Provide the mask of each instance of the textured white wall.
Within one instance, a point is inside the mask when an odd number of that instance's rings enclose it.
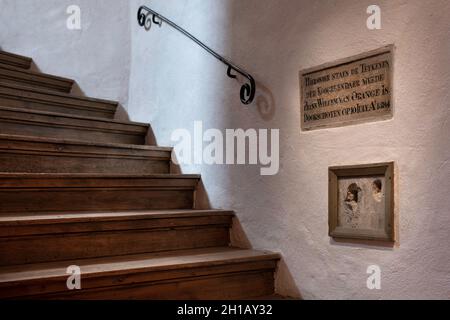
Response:
[[[258,167],[240,166],[183,166],[183,172],[200,172],[213,207],[235,209],[252,246],[280,251],[286,262],[278,284],[279,293],[297,294],[290,284],[294,283],[304,298],[343,299],[450,298],[450,214],[450,113],[448,84],[450,80],[450,1],[376,1],[382,10],[382,30],[370,31],[366,28],[366,8],[373,2],[356,0],[337,1],[249,0],[206,1],[202,0],[153,0],[151,6],[181,25],[212,47],[250,71],[259,83],[256,102],[249,107],[243,107],[238,100],[239,85],[225,76],[225,67],[168,26],[154,27],[148,34],[134,23],[137,7],[144,2],[133,0],[131,4],[132,42],[132,58],[129,112],[132,119],[151,122],[159,145],[171,145],[170,134],[176,128],[192,129],[194,120],[202,120],[206,128],[281,128],[281,169],[276,177],[260,177]],[[395,117],[388,121],[304,133],[300,132],[299,70],[381,47],[395,43],[394,88]],[[363,244],[334,243],[327,235],[327,170],[329,166],[377,162],[396,161],[398,182],[399,245],[393,248]],[[382,272],[382,290],[369,291],[366,287],[366,268],[372,264],[380,265]]]
[[[277,176],[261,177],[257,166],[183,166],[183,172],[201,172],[212,207],[235,209],[245,232],[254,247],[281,251],[284,261],[277,288],[281,294],[302,295],[305,299],[450,298],[450,214],[450,113],[448,84],[450,80],[450,1],[376,1],[382,10],[382,31],[366,30],[366,8],[373,2],[354,0],[336,1],[263,0],[154,0],[150,1],[64,0],[0,0],[0,45],[3,49],[32,56],[43,71],[76,78],[85,94],[119,100],[126,106],[131,119],[151,123],[159,145],[171,145],[170,134],[177,128],[192,129],[194,120],[202,120],[206,128],[280,128],[281,169]],[[394,119],[387,121],[304,133],[300,132],[299,70],[374,49],[391,43],[395,44],[394,87]],[[346,244],[333,242],[327,235],[327,170],[330,165],[396,161],[398,177],[399,246],[392,248],[361,244]],[[136,25],[136,10],[145,2],[187,29],[213,48],[247,69],[254,75],[258,83],[257,100],[249,107],[242,106],[238,99],[239,83],[227,78],[225,67],[168,26],[155,27],[148,33]],[[79,4],[82,9],[83,32],[67,31],[65,9],[70,4]],[[366,287],[366,267],[376,263],[382,268],[382,291],[369,291]]]
[[[118,100],[123,104],[127,103],[128,89],[128,81],[130,62],[130,34],[128,0],[18,0],[0,0],[0,47],[4,50],[32,57],[37,67],[44,72],[64,76],[75,79],[79,87],[75,92],[81,90],[84,94],[97,97]],[[67,30],[66,21],[69,16],[66,11],[69,5],[78,5],[81,10],[81,24],[82,30]]]

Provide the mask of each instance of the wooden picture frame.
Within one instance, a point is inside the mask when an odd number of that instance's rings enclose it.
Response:
[[[390,242],[395,242],[394,195],[394,162],[383,163],[364,165],[329,167],[329,236],[333,238],[371,240]]]

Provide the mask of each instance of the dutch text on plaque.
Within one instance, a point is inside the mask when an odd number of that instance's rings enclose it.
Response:
[[[391,99],[392,65],[392,47],[387,47],[366,54],[342,60],[338,62],[313,68],[300,72],[301,92],[301,124],[302,130],[308,130],[347,125],[364,122],[389,119],[393,114],[393,108]]]

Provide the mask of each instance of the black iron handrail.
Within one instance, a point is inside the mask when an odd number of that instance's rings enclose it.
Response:
[[[146,6],[140,6],[137,16],[139,25],[143,27],[148,31],[151,27],[152,23],[161,26],[163,21],[195,42],[201,47],[227,66],[228,67],[227,74],[229,78],[236,78],[236,75],[232,75],[232,70],[247,78],[249,82],[242,85],[240,92],[240,98],[243,104],[250,104],[254,100],[256,89],[256,84],[254,79],[251,75],[223,57],[214,51],[188,32],[170,20]]]

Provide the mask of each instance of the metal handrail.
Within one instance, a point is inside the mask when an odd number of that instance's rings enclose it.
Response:
[[[170,20],[146,6],[141,6],[138,11],[137,16],[139,25],[148,31],[151,29],[152,23],[161,26],[163,21],[189,38],[228,67],[227,76],[231,78],[236,78],[236,75],[232,74],[232,70],[247,78],[249,82],[242,85],[240,92],[240,98],[242,103],[246,105],[250,104],[254,100],[256,89],[256,84],[254,78],[248,73],[223,57],[214,51],[188,32]]]

